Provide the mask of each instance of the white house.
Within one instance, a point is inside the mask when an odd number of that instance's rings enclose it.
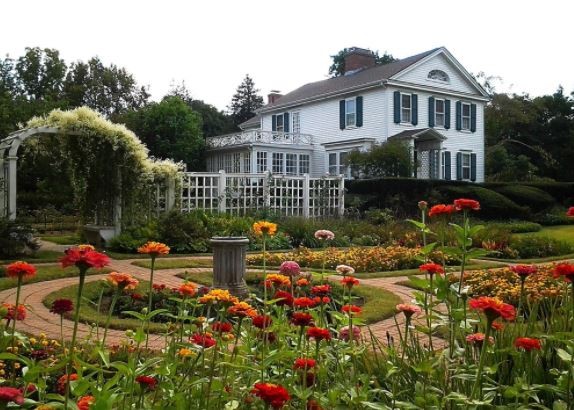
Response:
[[[396,138],[408,141],[411,145],[418,164],[416,178],[452,179],[484,182],[484,105],[489,99],[488,94],[452,55],[446,48],[441,47],[384,65],[376,65],[373,53],[365,49],[351,48],[345,58],[345,75],[307,84],[285,95],[272,92],[267,105],[260,109],[257,116],[241,124],[242,132],[208,138],[208,171],[224,170],[228,172],[255,173],[269,171],[275,174],[299,175],[308,173],[312,176],[349,174],[344,160],[351,150],[368,150],[373,144]]]

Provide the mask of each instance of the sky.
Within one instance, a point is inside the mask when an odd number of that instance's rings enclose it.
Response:
[[[444,45],[468,71],[503,78],[496,85],[496,92],[528,93],[532,96],[553,93],[561,84],[567,93],[574,91],[574,63],[571,22],[574,11],[574,2],[569,0],[522,1],[508,0],[457,1],[451,0],[366,1],[312,0],[265,1],[253,0],[162,1],[106,0],[11,0],[4,1],[0,10],[0,55],[16,58],[24,53],[25,47],[56,48],[67,63],[99,56],[105,64],[115,63],[132,73],[140,85],[148,86],[153,99],[158,100],[169,91],[171,85],[184,82],[193,98],[203,100],[223,110],[229,105],[232,96],[246,74],[250,75],[264,97],[273,89],[286,93],[306,83],[327,78],[332,55],[344,48],[355,46],[392,54],[395,58],[402,58]]]

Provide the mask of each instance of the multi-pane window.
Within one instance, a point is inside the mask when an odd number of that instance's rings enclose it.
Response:
[[[462,117],[461,128],[464,130],[470,130],[471,118],[471,105],[468,103],[462,103],[462,114],[461,119]]]
[[[412,111],[411,102],[411,95],[409,94],[401,94],[401,122],[404,123],[410,123],[411,121],[411,109]]]
[[[291,175],[296,175],[297,173],[297,154],[290,153],[286,153],[286,174]]]
[[[237,173],[241,172],[241,153],[237,152],[238,153],[233,153],[232,160],[232,172]]]
[[[232,172],[232,157],[230,154],[226,154],[224,158],[224,171],[227,172]]]
[[[310,156],[307,154],[300,154],[299,157],[299,173],[300,175],[307,174],[309,173],[310,165]]]
[[[446,172],[445,162],[446,152],[444,151],[442,152],[441,153],[441,173],[442,179],[447,179]]]
[[[440,99],[435,99],[435,126],[438,127],[444,127],[445,123],[445,101]]]
[[[250,173],[251,171],[251,154],[250,152],[247,152],[243,153],[243,172],[246,173]]]
[[[356,100],[354,99],[349,99],[351,100],[346,100],[345,113],[345,121],[346,127],[353,126],[357,125],[356,124]]]
[[[329,153],[328,159],[329,165],[329,174],[334,175],[338,175],[343,174],[349,177],[349,168],[347,164],[348,152],[335,152],[333,153]]]
[[[276,120],[276,131],[281,132],[285,131],[284,130],[284,116],[282,115],[277,115],[275,116]]]
[[[330,153],[328,157],[329,170],[329,174],[334,175],[336,175],[338,171],[337,153]]]
[[[462,167],[461,165],[462,171],[462,179],[465,180],[470,180],[471,174],[471,154],[469,153],[462,153],[461,157],[462,163]]]
[[[298,112],[293,112],[292,115],[292,132],[298,134],[296,133],[300,133],[300,113]]]
[[[348,153],[346,152],[341,152],[339,155],[339,174],[342,174],[347,175],[348,169],[347,161],[348,155]]]
[[[257,173],[262,173],[268,170],[267,157],[267,152],[263,152],[259,151],[257,153]]]
[[[272,172],[275,174],[283,174],[284,172],[284,153],[278,153],[276,152],[272,154]]]

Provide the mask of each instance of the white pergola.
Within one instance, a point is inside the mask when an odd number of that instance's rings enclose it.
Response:
[[[17,209],[17,162],[18,158],[17,154],[20,146],[26,139],[43,135],[56,134],[79,135],[79,132],[73,132],[63,131],[58,128],[48,127],[38,127],[25,129],[13,132],[6,138],[0,141],[0,217],[7,217],[12,220],[16,219]]]

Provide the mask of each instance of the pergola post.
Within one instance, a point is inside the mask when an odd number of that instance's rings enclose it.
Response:
[[[7,215],[10,220],[16,220],[16,213],[17,205],[16,201],[17,189],[17,156],[9,156],[6,158],[8,165],[8,210]]]

